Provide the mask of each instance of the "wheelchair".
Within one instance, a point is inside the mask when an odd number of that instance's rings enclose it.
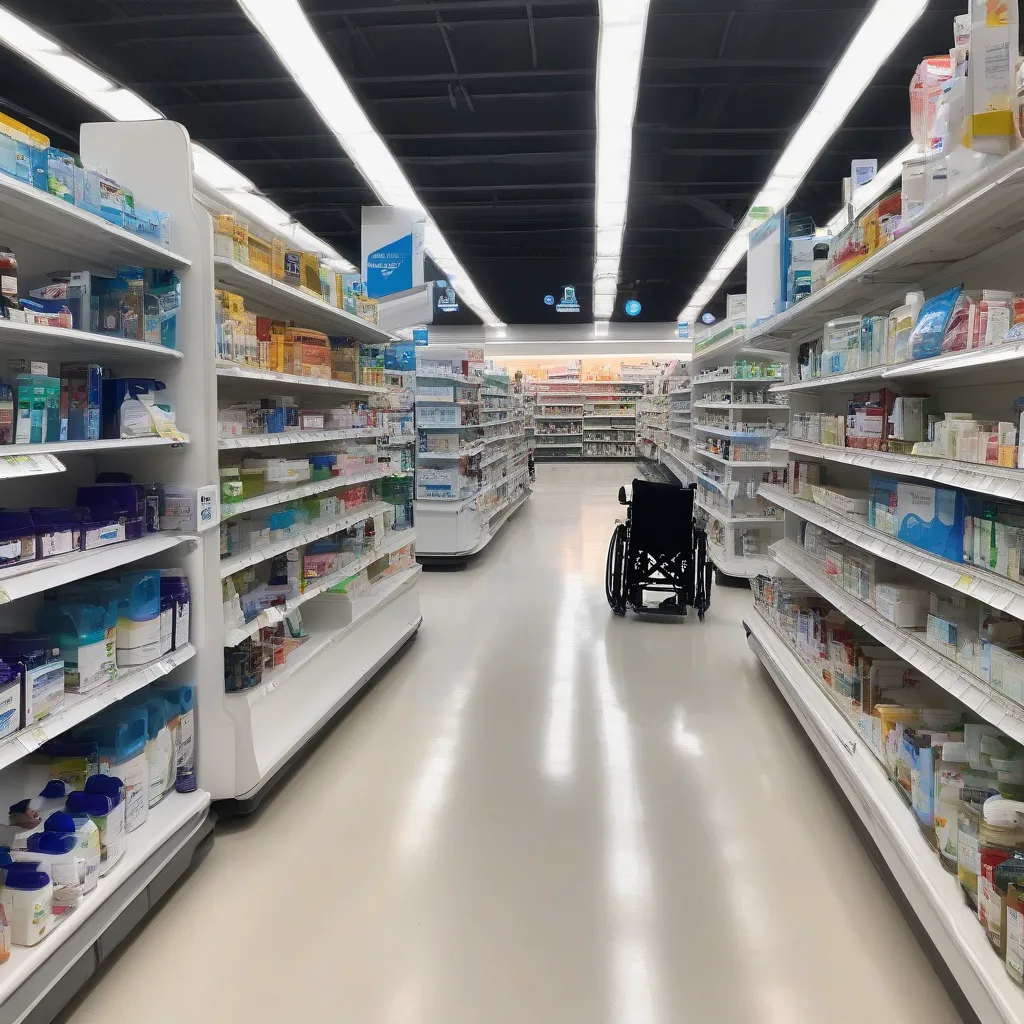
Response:
[[[609,547],[606,575],[606,596],[614,615],[625,616],[628,606],[637,612],[686,616],[688,608],[693,607],[702,621],[711,603],[711,589],[714,567],[707,557],[707,534],[694,523],[694,487],[684,489],[673,485],[634,480],[631,501],[624,487],[619,490],[618,501],[627,507],[626,521],[617,523]],[[670,594],[657,607],[645,606],[645,592]]]

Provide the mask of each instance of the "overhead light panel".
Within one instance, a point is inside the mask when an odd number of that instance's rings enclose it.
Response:
[[[57,41],[45,35],[4,8],[0,6],[0,42],[34,64],[56,81],[116,121],[160,120],[165,117],[133,91],[120,87],[74,55],[65,51]],[[329,245],[296,221],[287,213],[267,198],[257,194],[255,185],[245,176],[202,145],[192,142],[193,172],[212,188],[223,193],[230,202],[285,234],[304,249],[322,254],[348,273],[357,268],[342,257]]]
[[[301,88],[382,204],[412,210],[426,217],[426,251],[451,280],[463,301],[475,311],[487,326],[499,326],[503,323],[492,311],[455,257],[443,235],[423,205],[394,156],[370,122],[357,99],[330,57],[297,0],[238,0],[239,4]],[[625,4],[639,0],[617,0]]]
[[[594,299],[594,314],[596,319],[609,319],[614,310],[629,195],[633,127],[650,0],[600,0],[600,27],[596,87],[597,150],[596,165]]]
[[[727,248],[715,263],[712,271],[720,276],[719,286],[737,266],[747,251],[746,239],[757,223],[750,215],[757,208],[781,209],[790,202],[830,140],[893,51],[927,7],[928,0],[876,0],[874,6],[818,96],[814,104],[790,140],[762,190],[758,193],[746,218]],[[714,296],[718,289],[710,275],[687,303],[680,317],[680,321],[692,321]]]

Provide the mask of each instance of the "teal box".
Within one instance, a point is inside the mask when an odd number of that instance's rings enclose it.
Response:
[[[47,187],[47,151],[31,144],[13,139],[6,135],[0,133],[0,173],[46,191]]]

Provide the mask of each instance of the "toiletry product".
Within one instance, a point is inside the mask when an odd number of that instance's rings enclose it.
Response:
[[[37,613],[37,627],[48,635],[59,648],[65,671],[64,685],[67,691],[84,694],[117,678],[116,646],[107,639],[107,610],[99,605],[66,602],[44,601]]]
[[[16,732],[21,728],[22,718],[22,700],[21,673],[19,667],[0,660],[0,740]]]
[[[174,786],[176,767],[172,730],[168,725],[168,718],[176,712],[161,695],[155,693],[150,697],[143,691],[128,698],[131,705],[144,707],[147,714],[147,735],[146,752],[149,776],[149,807],[156,806]]]
[[[957,286],[925,302],[909,339],[910,353],[912,359],[930,358],[941,354],[943,350],[943,342],[955,307],[963,291],[962,286]]]
[[[111,709],[75,730],[76,737],[94,740],[99,747],[99,765],[101,774],[114,776],[123,782],[125,794],[125,830],[132,832],[147,820],[149,783],[146,747],[148,732],[146,709],[121,706]]]
[[[0,634],[0,661],[19,667],[22,689],[22,727],[36,724],[50,714],[58,711],[64,706],[64,665],[50,637],[45,634],[22,633]]]
[[[28,510],[0,510],[0,568],[8,567],[35,560],[37,556],[36,552],[35,525]]]
[[[26,851],[12,851],[13,862],[38,862],[40,869],[50,876],[52,886],[52,911],[56,918],[77,908],[84,898],[85,866],[84,859],[78,853],[78,841],[72,827],[71,832],[43,830],[31,836]]]
[[[171,649],[179,650],[188,644],[190,629],[190,594],[188,577],[182,569],[161,569],[160,574],[160,586],[162,599],[165,595],[171,602],[172,622],[172,640]]]
[[[44,826],[47,832],[55,832],[74,836],[84,890],[86,894],[94,890],[100,876],[101,854],[99,829],[93,820],[85,813],[73,813],[65,806],[60,812],[55,812],[46,819]],[[31,849],[34,837],[30,837],[29,844]]]
[[[121,595],[116,636],[117,664],[121,667],[145,664],[160,657],[161,652],[160,627],[160,576],[159,569],[127,573],[121,577]]]
[[[9,866],[3,888],[0,892],[0,902],[10,924],[11,940],[14,945],[31,946],[38,944],[53,928],[53,896],[51,878],[41,870],[38,861],[15,862]]]
[[[124,782],[116,776],[96,775],[87,780],[84,790],[70,795],[68,802],[69,814],[86,814],[98,830],[98,844],[100,856],[99,875],[104,875],[120,860],[126,849],[126,834],[125,813],[126,807]]]
[[[171,685],[159,686],[155,685],[151,691],[154,696],[162,696],[172,708],[167,722],[171,729],[176,761],[176,774],[175,787],[178,792],[194,792],[196,787],[194,758],[195,752],[195,689],[189,685]]]

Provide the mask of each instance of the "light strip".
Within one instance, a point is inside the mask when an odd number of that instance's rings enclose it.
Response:
[[[120,86],[62,47],[60,43],[36,29],[4,8],[0,6],[0,42],[36,66],[59,84],[83,99],[115,121],[164,120],[163,115],[135,93]],[[221,192],[230,203],[263,221],[309,251],[315,251],[328,259],[337,269],[353,273],[357,268],[339,255],[334,248],[311,232],[271,201],[257,194],[255,184],[205,147],[192,142],[194,173],[212,189]]]
[[[694,322],[746,254],[747,237],[757,224],[750,215],[758,208],[781,209],[790,202],[826,146],[881,67],[927,7],[928,0],[876,0],[874,6],[818,96],[813,106],[790,140],[765,185],[755,199],[743,223],[680,315],[680,322]]]
[[[600,26],[596,86],[597,151],[596,164],[594,297],[594,319],[608,320],[614,311],[629,193],[633,127],[650,0],[600,0]]]
[[[298,84],[374,192],[382,204],[412,210],[426,217],[425,250],[445,273],[459,295],[481,318],[486,326],[501,326],[503,322],[494,314],[454,255],[444,236],[423,205],[395,158],[371,123],[310,24],[298,0],[238,0],[239,4]]]

